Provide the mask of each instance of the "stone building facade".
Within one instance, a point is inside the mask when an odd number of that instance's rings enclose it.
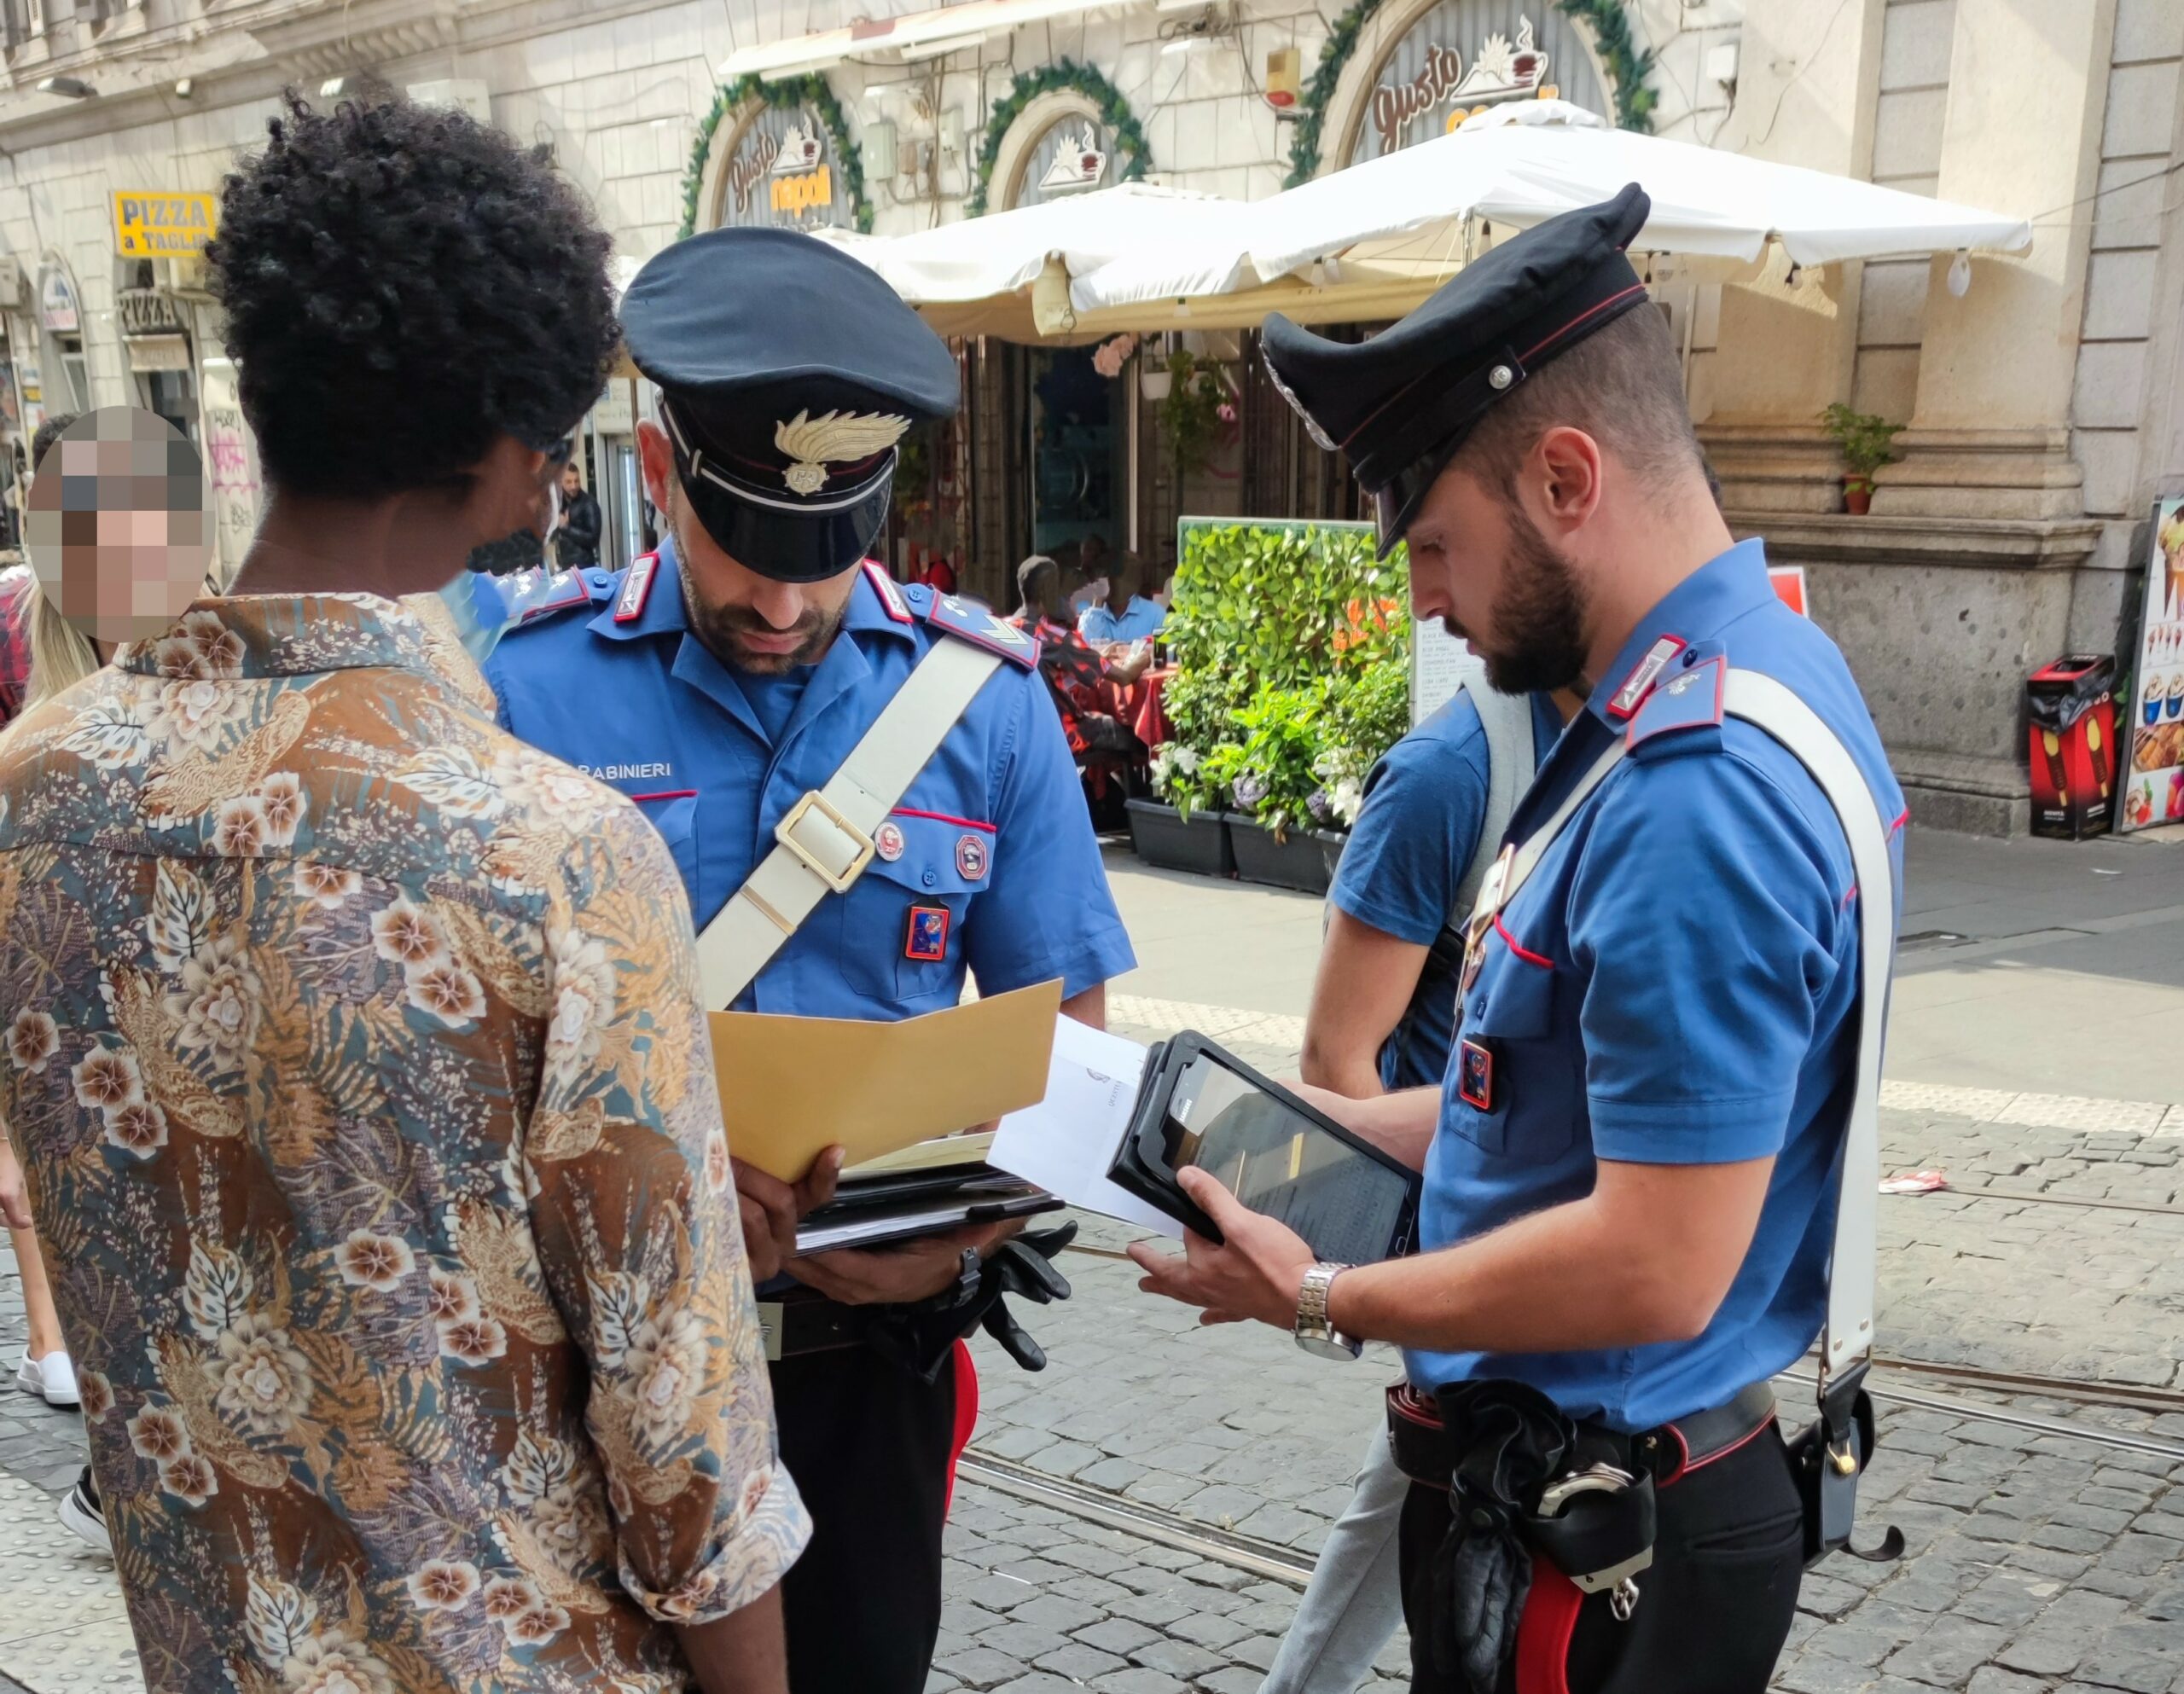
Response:
[[[2036,239],[2025,254],[1971,259],[1969,288],[1952,291],[1949,258],[1836,266],[1798,287],[1658,289],[1687,355],[1691,400],[1735,524],[1808,570],[1812,609],[1851,654],[1922,820],[2002,832],[2023,827],[2026,787],[2019,693],[2025,672],[2067,649],[2114,650],[2155,496],[2184,490],[2184,421],[2175,401],[2184,249],[2175,239],[2184,5],[2164,0],[1095,0],[1064,9],[1039,0],[0,0],[0,304],[17,434],[44,409],[148,403],[192,430],[212,462],[225,548],[238,551],[254,513],[254,467],[193,246],[192,219],[292,85],[313,96],[373,80],[471,108],[553,158],[592,199],[630,265],[688,229],[726,221],[834,222],[886,235],[1131,177],[1244,199],[1438,130],[1450,109],[1553,87],[1564,97],[1656,132],[2030,217]],[[998,599],[1015,555],[1094,525],[1156,555],[1178,509],[1280,513],[1346,510],[1341,472],[1300,440],[1253,375],[1249,334],[1184,338],[1227,374],[1237,415],[1206,463],[1176,477],[1153,402],[1126,379],[1102,401],[1075,355],[976,339],[964,345],[966,415],[929,471],[967,583]],[[1837,398],[1908,425],[1866,518],[1842,513],[1838,462],[1815,414]],[[595,413],[586,450],[624,552],[639,533],[627,433],[646,397],[619,383]]]

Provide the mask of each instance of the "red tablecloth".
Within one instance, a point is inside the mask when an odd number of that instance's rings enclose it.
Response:
[[[1120,719],[1130,727],[1147,747],[1153,747],[1169,739],[1170,731],[1162,705],[1165,682],[1175,674],[1173,666],[1147,670],[1136,683],[1120,691]]]

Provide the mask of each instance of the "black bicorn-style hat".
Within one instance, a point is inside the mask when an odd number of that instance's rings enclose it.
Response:
[[[1266,319],[1262,342],[1270,376],[1325,450],[1346,453],[1362,487],[1374,498],[1383,557],[1403,537],[1425,495],[1490,407],[1550,360],[1646,299],[1645,287],[1624,252],[1646,222],[1650,199],[1633,183],[1610,201],[1561,213],[1490,248],[1392,328],[1362,345],[1332,342],[1275,314]]]
[[[954,415],[960,394],[957,363],[944,344],[878,274],[842,250],[793,229],[735,228],[700,234],[662,250],[636,275],[621,306],[624,342],[632,363],[660,388],[660,419],[672,444],[679,481],[693,510],[711,537],[745,567],[776,580],[806,583],[832,577],[857,566],[885,522],[901,438],[915,424]]]

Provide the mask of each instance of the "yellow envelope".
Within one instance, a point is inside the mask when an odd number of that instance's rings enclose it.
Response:
[[[732,1012],[707,1014],[728,1143],[734,1156],[785,1181],[799,1178],[828,1146],[840,1144],[851,1167],[932,1138],[978,1126],[1040,1100],[1045,1091],[1062,985],[1056,980],[912,1018],[885,1023]]]

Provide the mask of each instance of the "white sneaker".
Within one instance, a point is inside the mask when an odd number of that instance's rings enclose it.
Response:
[[[40,1395],[50,1406],[68,1410],[78,1406],[78,1393],[71,1360],[64,1350],[57,1350],[35,1360],[26,1351],[16,1373],[18,1387],[25,1393]]]

